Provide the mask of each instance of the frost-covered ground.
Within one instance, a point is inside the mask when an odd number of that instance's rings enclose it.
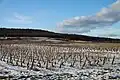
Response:
[[[25,68],[20,67],[16,66],[12,66],[7,64],[4,62],[0,61],[0,78],[3,79],[7,80],[8,78],[12,80],[14,79],[15,80],[114,80],[112,79],[119,80],[120,78],[120,64],[117,64],[113,66],[111,65],[105,65],[102,67],[94,67],[94,66],[90,68],[78,69],[64,66],[61,68],[53,68],[46,70],[48,69],[40,68],[38,71],[28,70]]]
[[[30,43],[32,44],[6,44],[0,45],[0,80],[2,79],[5,80],[120,80],[120,47],[117,46],[116,48],[112,46],[111,48],[108,48],[108,44],[106,47],[97,46],[96,48],[96,45],[85,45],[87,44],[83,45],[63,44],[38,44],[34,44]],[[33,67],[32,64],[32,63],[34,63]],[[14,65],[18,65],[19,66],[14,66]],[[32,65],[32,69],[31,67]]]

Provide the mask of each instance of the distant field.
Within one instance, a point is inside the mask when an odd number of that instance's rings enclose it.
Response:
[[[99,43],[95,42],[87,42],[75,43],[73,42],[74,45],[78,45],[89,46],[93,46],[104,47],[108,48],[115,47],[120,47],[120,43],[103,43],[97,42]]]
[[[2,43],[7,44],[11,44],[11,43],[15,44],[19,43],[17,44],[26,44],[31,43],[44,44],[49,44],[56,45],[54,44],[63,45],[77,46],[87,46],[96,47],[94,46],[99,47],[111,48],[120,47],[120,43],[104,43],[98,42],[97,44],[97,42],[83,41],[65,41],[53,39],[52,40],[47,38],[43,38],[31,40],[33,39],[31,37],[29,41],[29,37],[28,39],[20,40],[0,40],[0,43],[4,44]]]

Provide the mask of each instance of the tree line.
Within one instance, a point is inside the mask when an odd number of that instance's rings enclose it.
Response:
[[[59,38],[65,40],[80,40],[85,41],[100,42],[120,42],[120,39],[105,38],[101,37],[95,37],[82,35],[70,34],[57,33],[44,30],[36,29],[22,29],[8,28],[0,28],[0,37],[46,37],[55,38]]]

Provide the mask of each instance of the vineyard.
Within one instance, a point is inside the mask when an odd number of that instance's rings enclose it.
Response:
[[[120,47],[115,47],[109,48],[97,46],[90,46],[86,45],[82,46],[69,45],[53,44],[34,44],[30,43],[32,44],[0,44],[0,61],[13,67],[17,67],[16,66],[24,69],[28,71],[32,71],[35,72],[40,73],[39,76],[41,78],[40,80],[43,78],[43,80],[50,80],[56,78],[56,77],[59,78],[54,80],[65,80],[61,77],[66,75],[68,80],[69,77],[72,80],[77,80],[81,79],[86,80],[93,80],[100,79],[100,80],[105,78],[107,79],[113,78],[117,79],[120,78],[118,75],[114,77],[112,74],[117,73],[115,72],[116,70],[119,74],[120,54]],[[93,75],[91,74],[95,72],[97,73]],[[106,78],[105,74],[106,75],[109,76]],[[14,76],[11,75],[12,79]],[[48,75],[46,78],[45,75]],[[42,78],[40,76],[41,74]],[[55,77],[54,77],[55,75],[57,76]],[[34,79],[37,80],[39,79]],[[33,80],[32,78],[31,80]],[[116,69],[113,69],[114,68]],[[106,72],[107,71],[109,72]]]

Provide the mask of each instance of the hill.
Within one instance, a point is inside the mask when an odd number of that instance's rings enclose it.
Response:
[[[59,38],[65,40],[78,40],[85,41],[100,42],[120,42],[120,39],[105,38],[101,37],[95,37],[82,35],[70,34],[57,33],[43,30],[35,29],[21,29],[7,28],[0,28],[0,37],[46,37],[55,38]]]

